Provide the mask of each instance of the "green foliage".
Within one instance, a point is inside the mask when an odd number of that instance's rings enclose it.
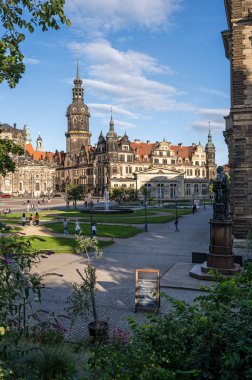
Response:
[[[50,29],[58,30],[60,27],[60,23],[70,26],[71,22],[67,18],[64,13],[64,8],[65,0],[51,0],[43,1],[21,0],[2,0],[0,3],[0,16],[3,33],[0,42],[0,83],[6,80],[11,88],[15,87],[25,71],[24,57],[20,49],[20,45],[25,39],[25,34],[34,32],[35,28],[39,28],[43,31],[47,31]]]
[[[40,279],[36,274],[31,272],[32,266],[37,264],[40,258],[36,255],[31,256],[29,253],[30,249],[30,242],[21,241],[14,236],[10,236],[7,238],[1,238],[0,243],[0,250],[1,254],[0,259],[0,281],[1,285],[0,292],[0,326],[11,328],[26,329],[28,316],[27,311],[32,311],[32,300],[40,300]]]
[[[83,186],[81,185],[72,185],[68,188],[67,193],[66,200],[69,201],[73,201],[76,208],[77,201],[83,200],[84,199]]]
[[[208,295],[199,297],[192,306],[182,302],[176,301],[168,297],[171,303],[172,311],[164,316],[150,315],[144,325],[138,325],[133,318],[129,320],[133,333],[132,339],[123,346],[119,347],[112,344],[99,348],[95,348],[89,360],[90,378],[131,380],[136,379],[162,379],[183,380],[190,379],[201,380],[205,379],[234,380],[248,380],[252,378],[252,328],[251,324],[252,306],[252,264],[249,264],[239,276],[222,280]]]
[[[97,236],[109,237],[114,238],[127,238],[133,236],[143,231],[141,229],[133,226],[129,226],[111,225],[99,224],[97,227]],[[48,228],[58,233],[62,233],[62,223],[58,222],[56,223],[49,223],[45,225]],[[90,223],[86,224],[80,223],[81,229],[81,234],[88,235],[90,234]],[[75,233],[75,224],[70,222],[69,224],[68,222],[68,231],[71,235]]]
[[[14,142],[10,140],[0,139],[0,174],[4,176],[9,172],[14,172],[15,170],[15,163],[13,159],[12,155],[22,155],[24,152],[23,148],[19,145],[15,144]],[[1,52],[0,54],[0,63],[1,61]],[[0,128],[0,132],[1,134],[1,130]],[[1,62],[0,65],[1,67]],[[0,76],[1,78],[1,73]]]
[[[71,295],[67,300],[68,304],[67,311],[71,315],[72,319],[72,323],[74,323],[77,317],[86,317],[88,313],[92,312],[94,321],[96,323],[98,322],[98,318],[97,311],[95,294],[96,288],[96,269],[94,265],[91,261],[90,255],[93,253],[94,254],[94,258],[98,260],[102,258],[102,251],[100,250],[98,242],[96,238],[86,238],[81,235],[76,236],[76,241],[77,245],[76,252],[82,255],[87,262],[87,265],[84,269],[82,274],[78,268],[76,270],[82,280],[80,284],[75,282],[73,285],[73,291]]]
[[[43,380],[70,380],[74,378],[75,367],[76,365],[73,354],[69,351],[68,347],[63,344],[58,345],[52,345],[44,346],[42,350],[34,353],[30,360],[32,367],[35,367],[39,374],[38,379]]]
[[[135,190],[131,188],[121,187],[117,187],[112,189],[110,196],[111,199],[116,201],[120,203],[123,201],[126,201],[135,199],[136,195]]]

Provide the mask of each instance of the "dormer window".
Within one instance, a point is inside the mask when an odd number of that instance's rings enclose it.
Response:
[[[127,145],[123,145],[122,148],[123,151],[128,151],[129,150],[129,146]]]

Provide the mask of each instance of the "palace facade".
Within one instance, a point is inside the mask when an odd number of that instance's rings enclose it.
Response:
[[[91,135],[89,125],[90,112],[84,101],[84,93],[77,63],[77,73],[72,91],[73,99],[67,110],[66,152],[44,152],[41,135],[37,139],[35,150],[31,144],[30,133],[26,126],[21,130],[3,123],[0,138],[12,139],[22,145],[25,150],[25,155],[16,158],[16,172],[0,178],[0,192],[19,196],[45,196],[55,192],[64,194],[70,185],[83,185],[83,196],[94,196],[103,197],[106,192],[118,187],[125,187],[133,189],[141,195],[143,186],[147,186],[149,196],[159,200],[200,198],[207,197],[209,193],[209,180],[216,176],[215,150],[210,129],[205,147],[200,143],[189,146],[175,145],[165,139],[160,142],[144,142],[137,139],[130,141],[126,133],[122,136],[117,135],[112,115],[105,135],[101,132],[96,145],[91,145]]]
[[[209,129],[208,141],[205,147],[200,143],[189,146],[175,145],[168,141],[144,142],[137,139],[131,142],[125,132],[123,136],[117,136],[112,115],[105,135],[101,132],[96,145],[92,146],[90,142],[91,135],[89,127],[90,112],[84,101],[84,91],[77,64],[77,74],[74,83],[72,103],[68,106],[66,114],[67,118],[66,147],[66,154],[58,158],[58,165],[56,169],[56,191],[65,192],[69,184],[82,185],[84,195],[103,196],[107,190],[111,191],[114,187],[127,187],[139,191],[143,186],[147,186],[151,197],[163,200],[167,200],[176,198],[185,199],[193,197],[206,197],[209,192],[209,180],[216,176],[215,149]]]
[[[4,194],[10,194],[15,196],[38,197],[42,195],[49,195],[52,193],[55,186],[55,174],[56,164],[54,158],[54,154],[51,152],[43,152],[43,142],[40,135],[37,139],[35,151],[31,143],[29,130],[25,125],[23,129],[17,129],[15,123],[13,127],[7,124],[2,124],[0,136],[1,139],[12,140],[23,147],[24,151],[24,155],[17,157],[13,157],[16,164],[16,169],[14,173],[8,173],[6,177],[0,176],[0,192]]]

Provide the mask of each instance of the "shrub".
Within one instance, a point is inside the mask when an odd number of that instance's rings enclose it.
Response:
[[[132,319],[128,320],[133,331],[133,336],[125,346],[123,350],[116,345],[110,344],[101,348],[95,347],[89,360],[90,378],[131,380],[135,379],[158,380],[208,379],[229,380],[248,380],[252,378],[252,327],[251,323],[252,307],[252,265],[250,262],[242,273],[238,276],[223,280],[207,295],[199,297],[192,306],[169,298],[172,305],[172,311],[164,316],[150,315],[145,324],[139,325]]]

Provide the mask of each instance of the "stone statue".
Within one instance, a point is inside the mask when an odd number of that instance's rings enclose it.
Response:
[[[219,166],[217,169],[217,178],[213,180],[212,180],[214,196],[213,211],[213,220],[220,220],[224,221],[229,219],[229,204],[228,200],[229,196],[229,180],[227,175],[224,171],[224,170],[223,166]]]

